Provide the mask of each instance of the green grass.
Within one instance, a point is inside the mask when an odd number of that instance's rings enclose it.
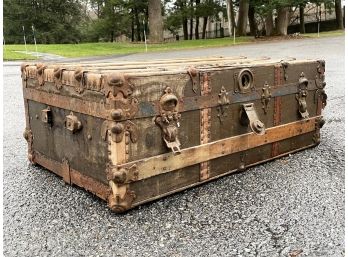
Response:
[[[49,53],[59,55],[66,57],[77,57],[98,56],[117,55],[137,53],[145,52],[145,48],[144,43],[119,43],[92,43],[70,44],[55,44],[37,45],[38,52]],[[158,44],[148,44],[148,51],[150,52],[188,49],[192,49],[214,47],[230,46],[234,44],[232,38],[217,38],[217,39],[177,41],[168,43]],[[25,51],[24,45],[6,45],[4,48],[4,54],[3,56],[4,60],[24,60],[37,59],[33,56],[15,52],[16,51]],[[320,37],[339,36],[344,34],[344,30],[335,30],[337,31],[323,32],[320,33]],[[249,43],[255,41],[253,37],[236,37],[236,44],[240,44]],[[317,37],[317,33],[310,33],[306,34],[303,34],[304,37],[313,38]],[[35,52],[35,45],[27,45],[28,51]]]
[[[3,59],[6,60],[31,60],[36,59],[36,57],[29,55],[28,55],[24,53],[20,53],[14,52],[16,50],[11,50],[12,44],[11,46],[5,45],[7,46],[3,47]],[[18,47],[19,51],[25,51],[24,46],[23,44],[22,46]]]
[[[118,54],[127,54],[145,52],[145,48],[144,43],[83,43],[79,44],[55,44],[37,45],[38,52],[50,53],[67,57],[77,57],[98,56],[102,56]],[[160,44],[148,44],[148,52],[162,51],[186,49],[192,49],[233,45],[233,39],[229,38],[217,38],[219,39],[196,40],[179,41]],[[5,45],[4,60],[25,59],[26,55],[24,54],[14,52],[16,51],[25,51],[24,45]],[[254,39],[251,37],[238,37],[235,44],[239,44],[251,42]],[[28,51],[35,52],[35,45],[27,45]],[[36,57],[29,56],[32,60]]]
[[[343,30],[335,30],[333,31],[321,32],[319,33],[319,37],[328,37],[341,36],[345,34],[345,31]],[[306,33],[301,35],[305,36],[303,37],[308,37],[313,38],[318,37],[318,34],[316,33]]]

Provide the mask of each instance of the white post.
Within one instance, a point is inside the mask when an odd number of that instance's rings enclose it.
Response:
[[[32,24],[32,28],[34,40],[36,50],[36,54],[37,58],[39,58],[37,48],[37,46],[35,34],[34,26]]]
[[[27,51],[26,39],[24,26],[22,26],[24,38],[25,48],[26,54],[28,54]]]
[[[146,36],[145,23],[143,18],[144,35],[145,45],[146,53],[147,51],[147,41]]]

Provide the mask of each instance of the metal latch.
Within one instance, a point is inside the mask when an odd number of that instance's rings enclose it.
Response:
[[[270,91],[270,88],[266,81],[266,84],[265,82],[264,87],[262,89],[261,101],[263,106],[262,108],[263,108],[265,115],[267,112],[268,105],[271,99],[272,95]]]
[[[161,97],[160,102],[160,110],[161,116],[159,116],[155,119],[155,123],[162,128],[162,137],[167,147],[171,149],[175,154],[181,152],[180,145],[181,145],[178,138],[178,129],[180,125],[179,119],[180,121],[181,116],[178,112],[178,99],[172,92],[171,88],[167,87],[165,91],[165,94]]]
[[[250,103],[246,104],[242,104],[241,119],[241,123],[242,125],[246,125],[248,124],[253,132],[259,135],[261,135],[265,134],[265,127],[264,123],[260,121],[256,112],[254,108],[254,104],[253,103]]]
[[[218,113],[217,115],[221,123],[222,121],[223,123],[223,119],[226,115],[226,110],[228,107],[228,105],[230,102],[228,98],[228,93],[224,87],[222,85],[222,87],[219,94],[218,95],[219,98],[218,99],[219,106],[217,108]]]
[[[65,124],[66,129],[74,133],[82,129],[82,125],[80,121],[78,120],[77,116],[74,115],[72,111],[69,116],[68,114],[66,117]]]
[[[47,124],[51,125],[53,120],[52,117],[52,112],[49,106],[47,108],[42,110],[41,113],[41,120],[43,123],[47,123]]]
[[[299,79],[299,90],[297,95],[296,96],[299,106],[299,112],[302,118],[305,119],[309,118],[309,113],[308,113],[306,100],[308,91],[307,90],[308,83],[308,79],[305,77],[303,72],[302,72]]]

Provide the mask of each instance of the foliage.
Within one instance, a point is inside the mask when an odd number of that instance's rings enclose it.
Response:
[[[44,43],[75,43],[80,41],[80,34],[77,28],[78,24],[81,22],[82,12],[82,7],[79,1],[75,0],[67,0],[63,1],[51,0],[4,0],[4,36],[7,43],[23,43],[23,31],[22,27],[24,26],[29,42],[33,42],[32,24],[36,31],[37,42]]]

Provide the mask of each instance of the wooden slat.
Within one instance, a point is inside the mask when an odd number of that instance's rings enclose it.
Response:
[[[242,151],[259,146],[275,142],[313,131],[315,130],[315,121],[316,117],[310,119],[297,121],[295,122],[267,129],[265,135],[259,135],[252,133],[242,135],[216,141],[206,144],[184,149],[182,150],[181,154],[173,155],[172,153],[160,155],[136,161],[122,165],[126,167],[136,164],[139,171],[138,179],[141,180],[153,176],[179,169],[223,156]]]

